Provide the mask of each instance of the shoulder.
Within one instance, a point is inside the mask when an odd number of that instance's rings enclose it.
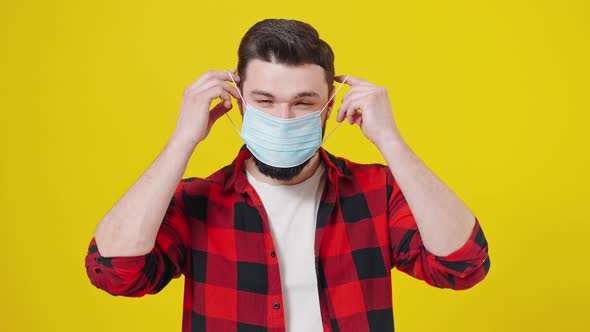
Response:
[[[231,175],[228,171],[230,165],[227,165],[206,177],[195,177],[197,176],[182,178],[179,184],[182,188],[185,193],[191,195],[207,195],[213,187],[223,187],[225,183]]]
[[[380,163],[362,163],[353,161],[343,157],[337,156],[327,153],[328,160],[332,163],[335,167],[344,177],[349,176],[355,177],[378,176],[386,176],[388,172],[390,172],[389,168],[387,165]]]
[[[388,187],[391,187],[393,179],[390,169],[387,165],[380,163],[362,163],[353,161],[346,158],[327,154],[329,160],[338,172],[337,172],[339,184],[344,184],[341,189],[349,188],[354,191],[354,188],[366,192],[385,189],[389,191]]]

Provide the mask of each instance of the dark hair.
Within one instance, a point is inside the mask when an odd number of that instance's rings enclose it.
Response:
[[[243,83],[246,79],[245,75],[248,62],[253,59],[259,59],[265,61],[291,65],[308,64],[317,64],[325,70],[325,77],[329,87],[328,92],[332,90],[335,72],[334,67],[334,54],[330,46],[320,38],[317,30],[308,24],[297,20],[283,19],[265,19],[252,26],[242,38],[238,51],[238,62],[237,71]]]

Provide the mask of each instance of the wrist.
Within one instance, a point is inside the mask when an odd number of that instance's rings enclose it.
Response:
[[[406,145],[404,140],[401,135],[398,131],[393,130],[391,131],[385,132],[378,137],[374,142],[378,149],[382,151],[397,147]]]
[[[185,136],[179,134],[175,132],[170,138],[167,144],[167,146],[173,148],[171,149],[180,150],[184,150],[192,152],[200,142],[200,140],[197,140],[193,138],[189,138]]]

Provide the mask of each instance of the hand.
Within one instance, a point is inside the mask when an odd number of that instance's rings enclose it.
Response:
[[[342,100],[342,104],[337,114],[337,121],[341,122],[347,117],[349,124],[358,124],[365,136],[379,148],[388,142],[395,139],[401,139],[401,135],[397,127],[393,116],[388,93],[385,87],[375,85],[365,80],[350,76],[345,83],[350,85],[351,89],[347,93]],[[342,83],[347,75],[335,76],[336,81]]]
[[[210,70],[205,73],[184,90],[180,113],[173,136],[182,140],[187,140],[195,145],[201,142],[208,134],[214,122],[227,112],[232,109],[231,96],[239,100],[238,89],[227,82],[231,81],[227,71]],[[240,78],[235,73],[235,68],[229,71],[237,83]],[[222,100],[211,109],[209,109],[213,100],[219,98]]]

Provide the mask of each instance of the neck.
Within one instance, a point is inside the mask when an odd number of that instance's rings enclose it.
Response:
[[[252,157],[245,161],[245,166],[247,170],[256,180],[273,185],[293,185],[298,184],[310,178],[316,171],[320,165],[321,161],[320,154],[319,150],[312,156],[310,161],[297,176],[289,180],[278,180],[265,175],[260,172],[256,166]]]

